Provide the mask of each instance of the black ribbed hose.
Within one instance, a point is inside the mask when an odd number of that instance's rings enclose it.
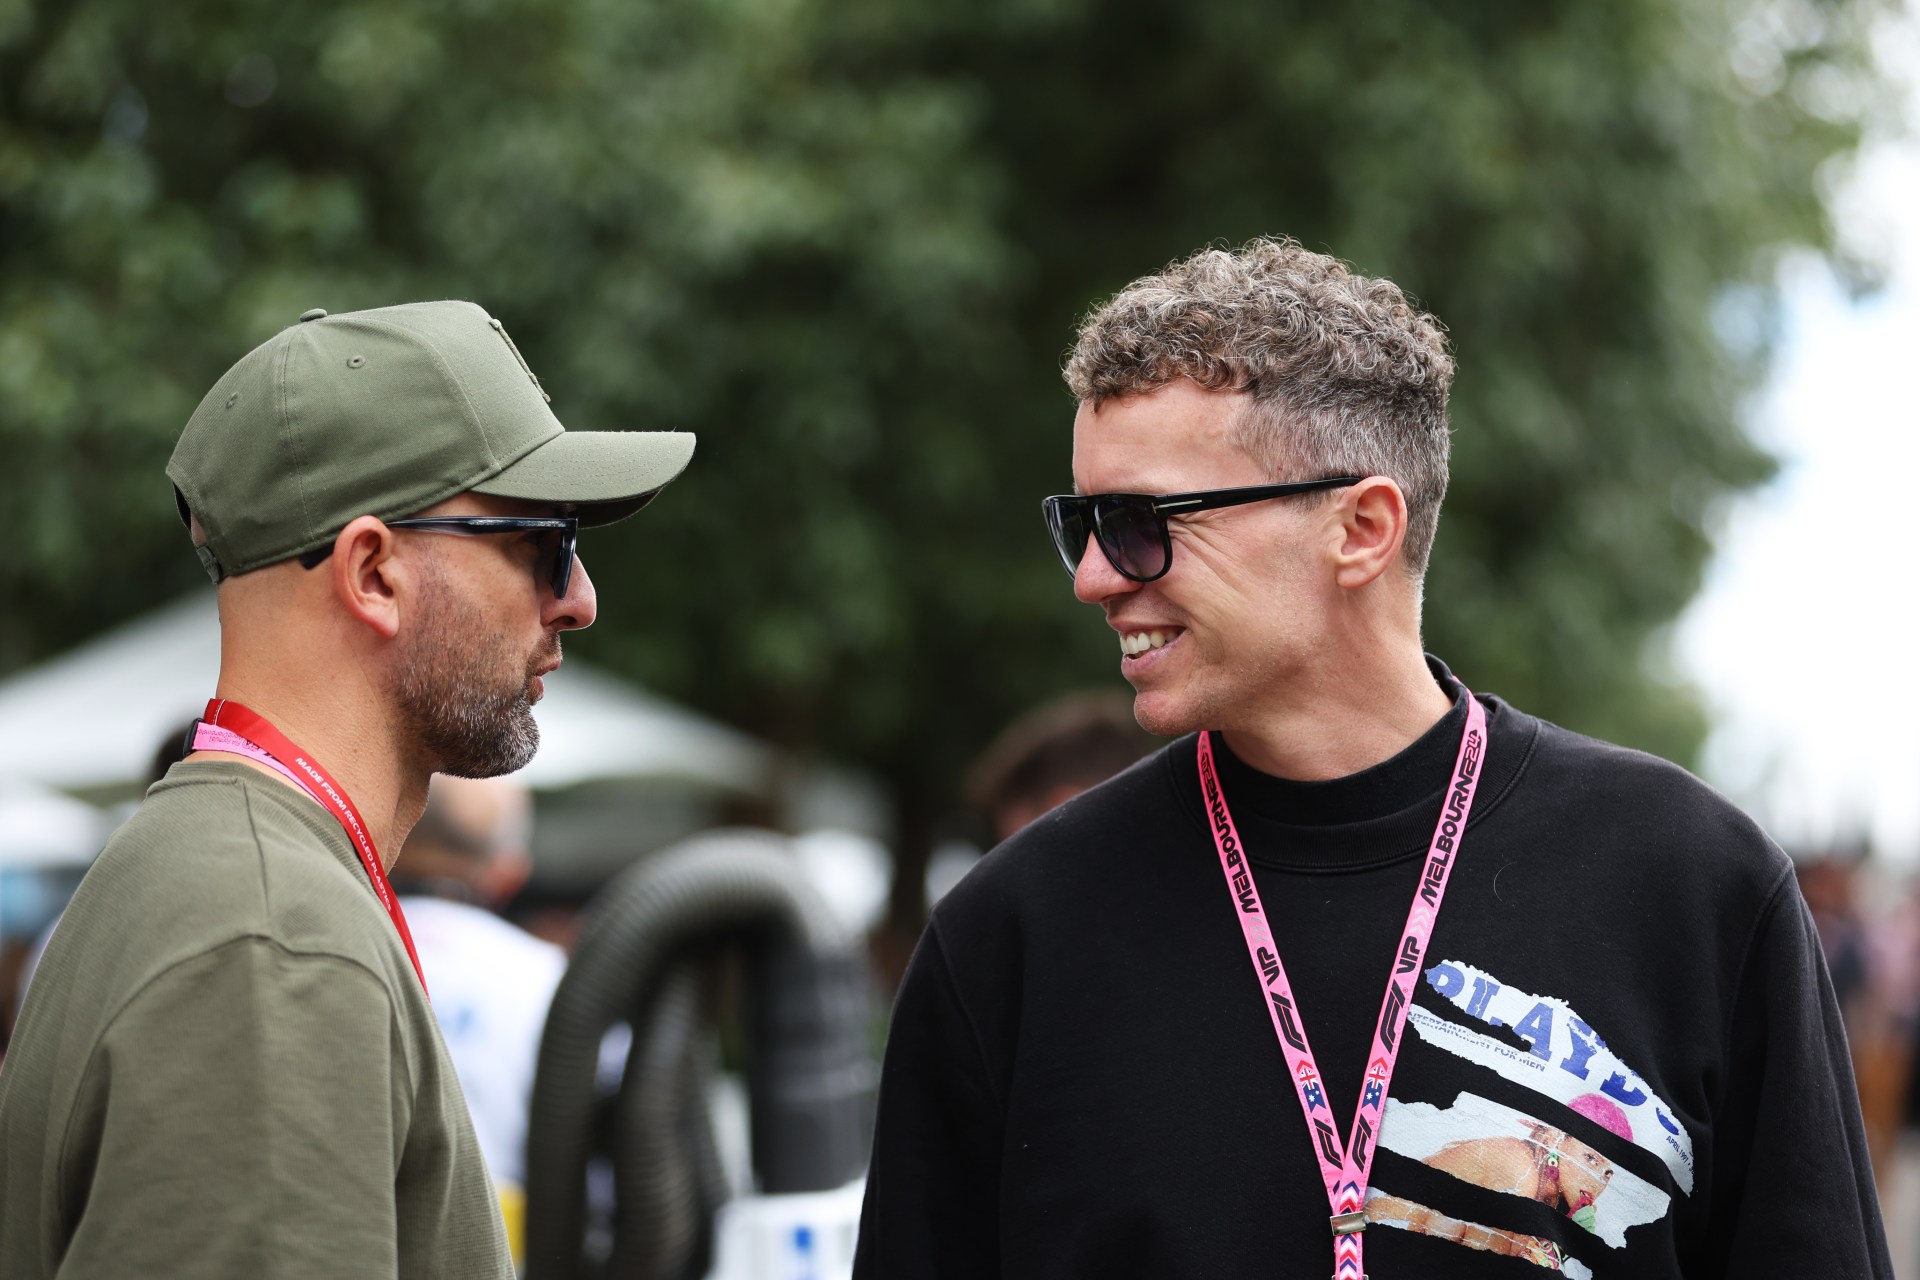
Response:
[[[633,1024],[634,1037],[617,1107],[615,1243],[607,1280],[698,1280],[710,1262],[712,1217],[724,1195],[707,1120],[704,1086],[712,1057],[707,988],[716,954],[736,946],[746,951],[745,1022],[753,1161],[759,1191],[769,1194],[834,1189],[857,1177],[866,1161],[874,1070],[866,1046],[867,986],[860,950],[807,882],[782,838],[766,832],[730,831],[705,835],[653,856],[611,881],[587,912],[578,945],[554,997],[539,1054],[529,1126],[526,1227],[526,1280],[583,1280],[592,1273],[582,1247],[587,1215],[585,1171],[594,1143],[597,1062],[605,1031],[622,1020]]]
[[[614,1178],[617,1195],[613,1248],[607,1274],[627,1280],[697,1280],[707,1269],[701,1265],[710,1219],[705,1209],[693,1141],[681,1122],[694,1112],[703,1126],[707,1119],[703,1085],[707,1072],[699,1058],[708,1037],[705,964],[685,955],[673,959],[648,1009],[634,1020],[635,1037],[625,1068],[642,1087],[622,1089],[615,1108]]]

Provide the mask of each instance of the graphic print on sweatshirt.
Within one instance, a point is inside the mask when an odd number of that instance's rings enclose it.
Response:
[[[1671,1117],[1672,1110],[1567,1002],[1506,985],[1482,969],[1447,958],[1426,969],[1427,986],[1469,1018],[1508,1035],[1498,1038],[1414,1005],[1407,1017],[1421,1040],[1531,1091],[1661,1159],[1684,1192],[1691,1194],[1694,1164],[1690,1137]],[[1472,1185],[1548,1206],[1614,1250],[1625,1246],[1629,1229],[1666,1218],[1672,1197],[1558,1125],[1463,1090],[1446,1106],[1389,1098],[1380,1136],[1381,1147]],[[1367,1195],[1369,1222],[1447,1240],[1480,1251],[1515,1258],[1578,1280],[1592,1280],[1593,1271],[1553,1240],[1510,1229],[1461,1220],[1376,1184]]]
[[[1668,1195],[1563,1129],[1477,1095],[1462,1092],[1449,1108],[1389,1099],[1380,1142],[1384,1148],[1479,1187],[1545,1204],[1615,1249],[1624,1247],[1628,1229],[1664,1218],[1672,1201]],[[1610,1102],[1593,1095],[1574,1109],[1622,1138],[1629,1138],[1624,1114]]]
[[[1471,1018],[1493,1028],[1507,1028],[1530,1046],[1526,1050],[1413,1005],[1407,1018],[1422,1040],[1593,1118],[1603,1102],[1618,1110],[1626,1125],[1623,1137],[1662,1160],[1682,1191],[1690,1195],[1695,1181],[1692,1137],[1672,1117],[1673,1107],[1653,1093],[1639,1074],[1615,1055],[1598,1032],[1563,1000],[1535,995],[1503,983],[1472,965],[1446,958],[1424,972],[1429,988]]]
[[[1365,1203],[1369,1226],[1395,1228],[1447,1240],[1472,1249],[1526,1261],[1578,1280],[1594,1280],[1594,1273],[1553,1241],[1516,1231],[1461,1221],[1424,1205],[1370,1187]]]

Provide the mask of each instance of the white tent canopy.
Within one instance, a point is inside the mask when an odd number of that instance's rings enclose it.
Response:
[[[164,736],[196,715],[212,692],[218,672],[218,626],[212,590],[203,590],[121,626],[66,654],[0,682],[0,780],[22,780],[65,791],[99,794],[137,791]],[[546,682],[546,693],[535,714],[542,727],[542,748],[521,776],[534,788],[555,789],[599,779],[662,779],[751,793],[763,791],[774,763],[770,746],[642,691],[624,681],[569,658]]]
[[[52,867],[86,867],[105,837],[107,821],[99,809],[35,785],[17,781],[0,781],[0,871]]]

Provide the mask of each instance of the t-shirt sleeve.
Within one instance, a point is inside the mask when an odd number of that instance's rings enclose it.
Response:
[[[1789,871],[1772,896],[1757,933],[1736,1002],[1727,1091],[1714,1123],[1715,1218],[1704,1246],[1717,1257],[1707,1274],[1751,1280],[1794,1280],[1819,1273],[1893,1279],[1843,1023],[1811,917]]]
[[[1004,1108],[992,1089],[978,1036],[956,990],[936,926],[929,926],[908,968],[896,1001],[882,1071],[872,1158],[868,1174],[854,1272],[858,1280],[990,1279],[1000,1274],[998,1212]]]
[[[173,1275],[223,1280],[276,1275],[397,1275],[395,1174],[405,1128],[406,1080],[386,989],[368,970],[339,958],[293,953],[266,939],[249,937],[177,965],[146,986],[113,1021],[90,1059],[62,1156],[62,1188],[78,1224],[61,1267],[61,1276]]]

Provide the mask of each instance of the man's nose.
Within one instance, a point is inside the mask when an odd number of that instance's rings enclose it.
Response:
[[[1118,595],[1136,590],[1142,585],[1125,577],[1115,570],[1098,544],[1097,538],[1090,534],[1074,576],[1074,593],[1080,601],[1090,604],[1100,604]]]
[[[583,562],[576,555],[565,597],[550,597],[542,619],[550,629],[557,631],[581,629],[591,626],[597,615],[597,595]]]

